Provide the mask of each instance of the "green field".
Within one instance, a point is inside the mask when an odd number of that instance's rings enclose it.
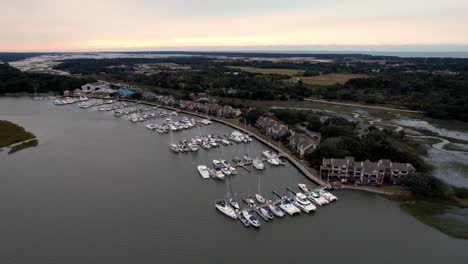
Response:
[[[241,71],[254,73],[263,74],[279,74],[293,76],[298,75],[302,75],[304,72],[304,70],[288,69],[265,68],[248,67],[230,66],[226,66],[229,68],[233,69],[237,69]]]

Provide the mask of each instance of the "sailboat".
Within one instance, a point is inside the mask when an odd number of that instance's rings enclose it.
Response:
[[[258,175],[258,191],[255,195],[256,200],[260,203],[263,204],[267,201],[263,198],[264,197],[260,195],[260,175]]]
[[[228,195],[227,194],[229,203],[234,209],[240,209],[240,205],[239,204],[234,198],[232,194],[232,189],[229,181],[229,177],[226,178],[227,183]]]

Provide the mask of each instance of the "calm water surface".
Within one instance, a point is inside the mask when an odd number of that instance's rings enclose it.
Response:
[[[173,154],[167,148],[171,135],[160,135],[144,128],[144,124],[134,124],[125,119],[114,118],[111,113],[80,109],[76,106],[55,107],[48,101],[35,101],[23,98],[0,98],[0,119],[16,122],[36,134],[40,142],[38,147],[24,150],[12,155],[0,151],[0,263],[238,263],[242,262],[277,263],[321,262],[326,263],[440,263],[468,263],[468,241],[453,239],[419,222],[399,209],[397,204],[377,195],[346,191],[335,192],[340,200],[332,205],[318,209],[315,214],[287,217],[263,224],[260,230],[243,227],[239,221],[230,220],[214,209],[213,202],[227,193],[225,183],[211,179],[203,180],[196,171],[197,164],[210,164],[210,160],[223,156],[227,159],[249,153],[254,157],[266,148],[257,142],[209,151],[187,154]],[[264,172],[239,170],[239,175],[231,177],[232,191],[244,195],[258,191],[260,178],[260,191],[270,199],[273,188],[285,194],[287,185],[295,186],[299,182],[311,183],[289,164],[276,169],[268,165]],[[175,139],[209,133],[229,133],[232,129],[219,124],[175,134]]]

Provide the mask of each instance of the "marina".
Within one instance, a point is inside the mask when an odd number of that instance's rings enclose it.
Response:
[[[211,165],[213,160],[225,159],[234,165],[233,158],[237,157],[243,160],[245,153],[253,159],[268,147],[256,140],[248,144],[236,144],[224,149],[224,158],[220,147],[188,154],[173,154],[167,147],[171,139],[171,134],[156,134],[144,126],[155,121],[133,123],[123,118],[115,118],[112,112],[100,112],[96,109],[82,110],[77,105],[55,106],[48,100],[34,100],[22,98],[0,98],[0,118],[15,122],[34,132],[41,142],[37,148],[24,150],[14,155],[4,155],[0,161],[3,173],[0,182],[3,209],[1,230],[3,235],[2,256],[17,263],[34,263],[41,255],[55,256],[47,262],[69,263],[70,256],[76,256],[75,263],[125,263],[132,262],[149,263],[156,258],[168,262],[188,263],[203,262],[209,254],[213,259],[229,263],[238,263],[247,259],[276,263],[290,261],[291,256],[273,248],[282,248],[277,237],[303,245],[313,245],[313,260],[329,263],[342,263],[348,261],[366,244],[368,257],[361,259],[363,263],[375,263],[375,256],[388,254],[388,248],[406,253],[409,247],[416,258],[407,254],[403,257],[392,255],[392,261],[409,262],[439,263],[455,257],[463,262],[468,259],[466,241],[451,238],[421,223],[401,210],[395,202],[375,194],[344,190],[332,191],[340,200],[327,206],[317,207],[316,213],[280,217],[276,215],[266,222],[254,211],[254,215],[261,223],[260,228],[245,228],[241,220],[233,220],[218,211],[214,205],[216,200],[225,199],[227,179],[223,181],[203,179],[196,168],[201,164]],[[238,175],[227,177],[234,197],[242,209],[247,207],[240,198],[258,194],[258,177],[262,177],[260,193],[267,201],[279,201],[273,190],[284,196],[292,196],[286,187],[299,191],[298,183],[304,183],[311,191],[321,188],[298,170],[288,159],[285,165],[274,167],[266,163],[263,171],[249,167],[251,172],[238,168]],[[212,125],[199,127],[203,133],[221,135],[230,133],[235,129],[213,121]],[[296,250],[297,258],[311,258],[310,251]],[[198,129],[183,131],[187,139],[199,135]],[[221,235],[230,239],[223,240],[223,247],[213,250],[213,244],[219,243]],[[351,228],[350,223],[380,223],[367,225]],[[183,135],[173,132],[176,142]],[[82,255],[83,248],[90,254]],[[335,254],[338,247],[342,254]],[[182,254],[180,247],[187,248]],[[28,256],[20,253],[31,252]]]

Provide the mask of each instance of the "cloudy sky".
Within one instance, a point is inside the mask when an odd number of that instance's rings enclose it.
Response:
[[[78,1],[60,0],[0,0],[0,51],[70,51],[93,50],[169,50],[242,49],[257,47],[276,49],[318,48],[341,50],[345,47],[356,47],[374,49],[396,49],[400,46],[445,49],[468,49],[468,0],[462,0],[259,0],[165,0],[82,0]]]

